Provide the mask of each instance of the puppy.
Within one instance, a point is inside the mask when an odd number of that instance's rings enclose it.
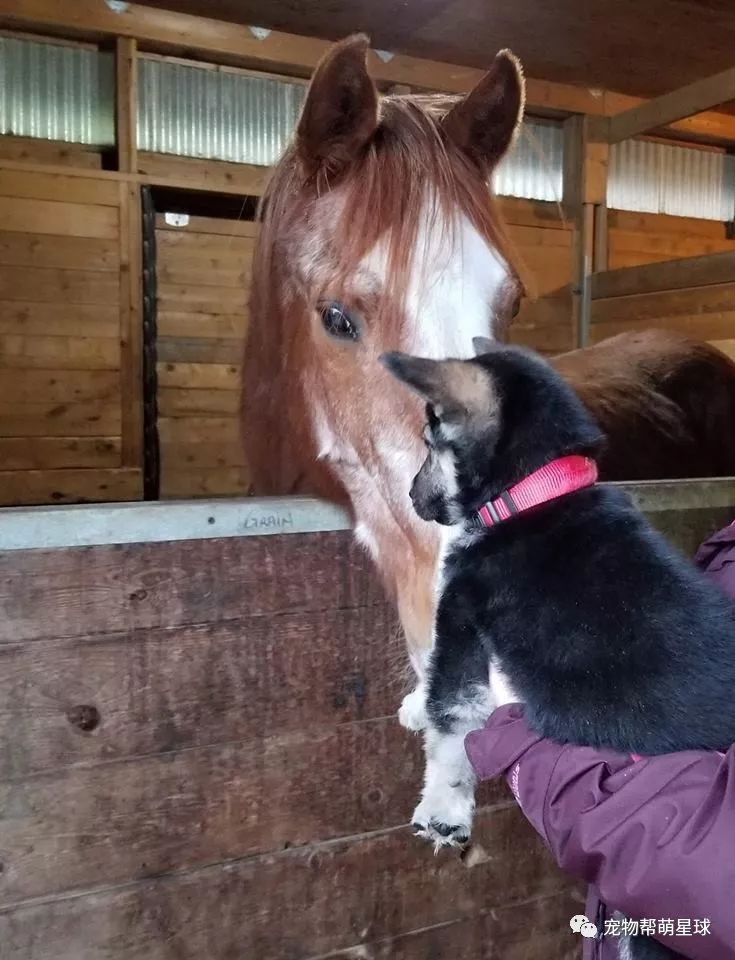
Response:
[[[689,749],[727,749],[735,740],[735,618],[732,604],[652,528],[620,490],[596,485],[595,457],[604,439],[575,393],[545,361],[526,350],[476,341],[476,359],[436,361],[395,353],[383,355],[384,366],[427,401],[426,458],[409,492],[419,517],[445,525],[446,533],[433,644],[426,681],[423,713],[412,700],[412,727],[425,726],[426,773],[421,800],[413,816],[414,831],[438,846],[465,844],[472,828],[475,780],[463,747],[465,733],[482,725],[494,707],[493,684],[512,690],[511,699],[523,700],[528,723],[546,738],[644,755]],[[635,957],[675,955],[645,937],[628,948]]]

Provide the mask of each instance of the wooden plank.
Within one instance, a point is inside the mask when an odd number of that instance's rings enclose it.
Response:
[[[93,403],[53,402],[28,402],[21,404],[0,400],[0,437],[41,437],[45,436],[66,437],[101,437],[121,434],[121,421],[119,397],[115,396],[104,401],[98,400]],[[7,379],[3,373],[3,382]]]
[[[198,468],[183,468],[173,465],[162,458],[161,469],[161,499],[184,499],[204,497],[237,496],[246,496],[250,492],[251,482],[248,470],[242,467],[229,467],[213,466]]]
[[[246,326],[246,319],[244,314],[227,314],[180,312],[169,310],[159,310],[157,316],[157,329],[160,337],[185,337],[211,336],[217,338],[228,338],[244,341]]]
[[[121,367],[120,390],[122,413],[122,450],[123,464],[143,468],[144,459],[143,416],[144,395],[143,376],[143,265],[142,214],[140,188],[135,184],[120,184],[120,225],[121,288],[120,305]]]
[[[232,364],[178,363],[165,362],[157,364],[157,371],[159,388],[174,387],[193,389],[209,389],[240,390],[240,367]]]
[[[247,311],[249,303],[249,290],[245,287],[216,289],[209,285],[199,285],[171,284],[162,282],[158,286],[158,300],[161,310],[173,310],[178,312],[215,313],[219,312],[229,314]]]
[[[117,468],[113,469],[84,469],[25,471],[0,471],[0,503],[6,506],[97,501],[121,501],[141,498],[141,479],[139,471]]]
[[[238,392],[233,390],[213,390],[177,388],[161,388],[158,394],[158,414],[161,419],[173,417],[187,418],[191,417],[224,416],[238,417],[240,406],[240,396]]]
[[[72,176],[54,173],[40,173],[0,168],[0,197],[9,198],[21,198],[52,201],[62,200],[66,203],[79,203],[87,205],[118,206],[116,183],[100,178]],[[5,202],[0,199],[0,206]]]
[[[5,615],[0,620],[0,642],[13,643],[28,639],[87,635],[125,629],[170,628],[213,620],[223,621],[275,614],[316,612],[379,605],[386,603],[365,556],[348,532],[157,543],[51,551],[40,550],[0,553],[0,597]],[[264,570],[305,571],[305,576],[263,577]],[[285,519],[279,529],[289,530]]]
[[[673,318],[679,315],[703,314],[735,310],[735,283],[724,283],[700,287],[623,297],[614,297],[592,301],[593,322],[635,321],[647,321],[655,318],[668,317]]]
[[[717,74],[697,81],[684,87],[658,97],[624,112],[610,117],[607,130],[609,143],[616,143],[661,127],[665,127],[679,120],[690,117],[735,99],[735,68],[730,68]]]
[[[44,469],[120,467],[120,441],[118,437],[84,437],[76,438],[54,437],[36,437],[31,441],[27,438],[0,438],[0,469],[7,471],[12,470],[35,470]]]
[[[595,274],[592,278],[592,298],[596,299],[647,293],[731,282],[735,282],[735,250],[706,256],[682,259]]]
[[[434,925],[396,937],[357,945],[329,954],[330,960],[356,960],[360,951],[371,960],[470,960],[567,960],[579,960],[579,947],[569,933],[569,919],[584,910],[584,896],[571,887],[567,891],[498,908],[478,916],[438,925]]]
[[[137,41],[132,37],[117,36],[115,43],[115,105],[117,169],[123,172],[135,172],[137,168],[137,127],[138,96]]]
[[[175,419],[163,418],[159,420],[159,430],[161,444],[194,443],[208,442],[215,444],[228,444],[232,438],[235,418],[231,416],[222,417],[208,416]],[[236,392],[233,396],[239,396]]]
[[[108,206],[17,198],[3,198],[0,202],[0,224],[4,231],[47,234],[64,236],[93,237],[104,239],[115,239],[118,235],[118,210]]]
[[[32,336],[72,336],[115,337],[119,336],[119,308],[114,305],[69,305],[64,303],[8,302],[0,301],[0,334]]]
[[[704,219],[627,211],[611,210],[609,215],[610,229],[614,231],[620,231],[641,234],[670,234],[698,236],[722,240],[726,239],[725,227],[723,223]]]
[[[59,268],[117,272],[119,268],[119,251],[117,242],[75,237],[59,237],[19,233],[0,232],[0,264],[8,266],[54,267]]]
[[[181,469],[209,469],[221,467],[235,466],[244,467],[246,463],[242,440],[240,435],[241,431],[238,417],[232,416],[232,440],[228,443],[208,443],[204,442],[165,444],[161,444],[161,457],[166,469],[172,472]]]
[[[420,741],[402,731],[393,718],[262,736],[247,740],[110,763],[37,776],[21,781],[0,783],[0,807],[6,811],[12,803],[16,813],[3,821],[4,907],[32,897],[42,897],[199,867],[204,865],[402,825],[408,822],[420,792],[423,761]],[[507,802],[507,789],[498,783],[494,792]],[[217,700],[219,691],[212,687],[210,696]]]
[[[119,396],[119,377],[115,372],[103,371],[69,371],[17,370],[13,369],[3,372],[3,405],[11,397],[20,415],[24,404],[56,403],[60,404],[113,399]]]
[[[261,196],[264,192],[272,171],[270,167],[208,159],[204,160],[144,152],[139,152],[136,168],[140,174],[159,180],[173,179],[182,184],[188,183],[198,189],[203,189],[219,192],[239,192],[244,196]]]
[[[3,780],[23,778],[41,772],[160,754],[269,736],[281,737],[394,715],[406,685],[399,673],[385,674],[385,658],[404,655],[393,608],[384,602],[363,607],[284,613],[276,619],[260,615],[216,623],[146,629],[0,646],[3,668],[0,678],[0,724],[4,747],[0,757],[0,776]],[[73,706],[95,703],[100,715],[99,725],[86,736],[68,718]],[[102,623],[101,597],[74,597],[74,602],[88,609],[95,608],[94,623]],[[56,593],[66,611],[74,588]],[[97,592],[107,593],[113,583],[101,587],[99,577],[92,581]],[[397,737],[410,759],[409,739]],[[122,581],[116,590],[122,598],[126,588]],[[118,580],[124,580],[124,570],[118,567]],[[307,580],[312,572],[299,566]]]
[[[83,170],[100,170],[102,166],[102,154],[100,150],[85,145],[31,138],[25,138],[2,135],[0,139],[0,160],[6,160],[28,164],[43,164],[55,166],[70,166]]]
[[[157,357],[159,362],[186,363],[202,364],[206,363],[223,364],[231,363],[233,356],[233,350],[237,356],[237,347],[233,345],[232,339],[201,336],[196,338],[173,337],[159,337],[157,345]]]
[[[197,235],[201,233],[237,238],[256,238],[259,230],[259,224],[254,221],[243,219],[234,220],[232,219],[195,216],[190,217],[187,225],[183,227],[166,223],[165,215],[158,213],[156,217],[156,231],[162,231],[161,242],[166,245],[176,242],[173,237],[194,237],[193,243],[197,243]]]
[[[564,218],[561,203],[531,200],[504,196],[497,198],[498,207],[505,221],[511,225],[520,225],[570,232],[572,228],[571,223]]]
[[[174,258],[160,258],[157,274],[159,283],[180,285],[215,286],[220,290],[229,287],[243,290],[250,287],[252,263],[251,256],[241,251],[224,261],[220,258],[207,256],[207,249],[203,241],[200,248],[202,255],[199,259],[182,257]]]
[[[98,304],[116,303],[119,299],[120,293],[118,276],[106,271],[81,270],[39,267],[19,267],[12,270],[0,270],[0,300],[10,301],[63,302],[67,303]]]
[[[671,316],[652,317],[641,321],[634,315],[629,318],[619,317],[608,322],[593,322],[592,327],[593,342],[597,342],[623,332],[638,331],[645,329],[658,329],[675,330],[685,335],[701,340],[713,340],[728,339],[735,328],[735,309],[727,311],[717,311],[698,314],[678,314]]]
[[[569,888],[536,834],[514,805],[481,813],[477,821],[477,839],[483,849],[492,852],[468,868],[456,855],[436,857],[404,828],[242,859],[176,875],[49,901],[33,901],[5,912],[0,918],[0,939],[11,955],[36,960],[90,960],[111,955],[118,960],[209,957],[309,957],[358,946],[366,940],[394,937],[419,929],[487,913],[496,907],[533,897],[550,896]],[[333,909],[337,895],[340,909]]]
[[[10,335],[0,335],[0,368],[21,367],[26,369],[75,370],[116,370],[120,368],[120,344],[117,338],[100,338]]]

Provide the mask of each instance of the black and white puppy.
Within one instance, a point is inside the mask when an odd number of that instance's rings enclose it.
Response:
[[[476,359],[435,361],[394,353],[381,358],[391,372],[427,400],[426,459],[410,488],[414,508],[423,519],[444,524],[448,533],[440,576],[434,641],[425,688],[425,713],[419,717],[414,696],[410,726],[425,728],[426,771],[422,798],[413,816],[414,829],[437,846],[463,844],[470,836],[476,782],[462,745],[467,732],[482,725],[495,704],[494,683],[511,689],[513,698],[524,702],[528,723],[547,738],[647,755],[692,748],[722,749],[735,742],[735,622],[733,605],[653,529],[621,490],[592,484],[522,511],[488,527],[477,518],[480,509],[550,462],[575,454],[592,459],[603,438],[575,393],[544,360],[528,351],[480,341]]]

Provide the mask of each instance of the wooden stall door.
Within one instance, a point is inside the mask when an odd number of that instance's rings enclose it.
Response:
[[[132,287],[136,272],[130,269],[131,230],[140,229],[137,191],[117,181],[4,169],[0,171],[0,505],[138,499],[143,491],[139,419],[139,360],[134,333],[139,311]]]
[[[157,332],[157,393],[160,466],[160,495],[161,499],[246,494],[248,488],[239,423],[241,357],[246,327],[252,256],[257,227],[253,222],[191,216],[184,227],[167,224],[164,215],[156,216]]]

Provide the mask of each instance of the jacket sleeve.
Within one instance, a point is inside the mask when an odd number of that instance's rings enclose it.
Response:
[[[526,725],[520,704],[498,707],[483,729],[468,734],[465,743],[469,758],[480,780],[504,774],[523,812],[542,837],[562,869],[595,885],[603,901],[636,920],[655,919],[658,939],[694,960],[724,960],[735,957],[735,746],[724,756],[714,753],[689,751],[636,760],[610,751],[557,743],[543,739]],[[660,935],[661,920],[672,920],[674,935]]]

